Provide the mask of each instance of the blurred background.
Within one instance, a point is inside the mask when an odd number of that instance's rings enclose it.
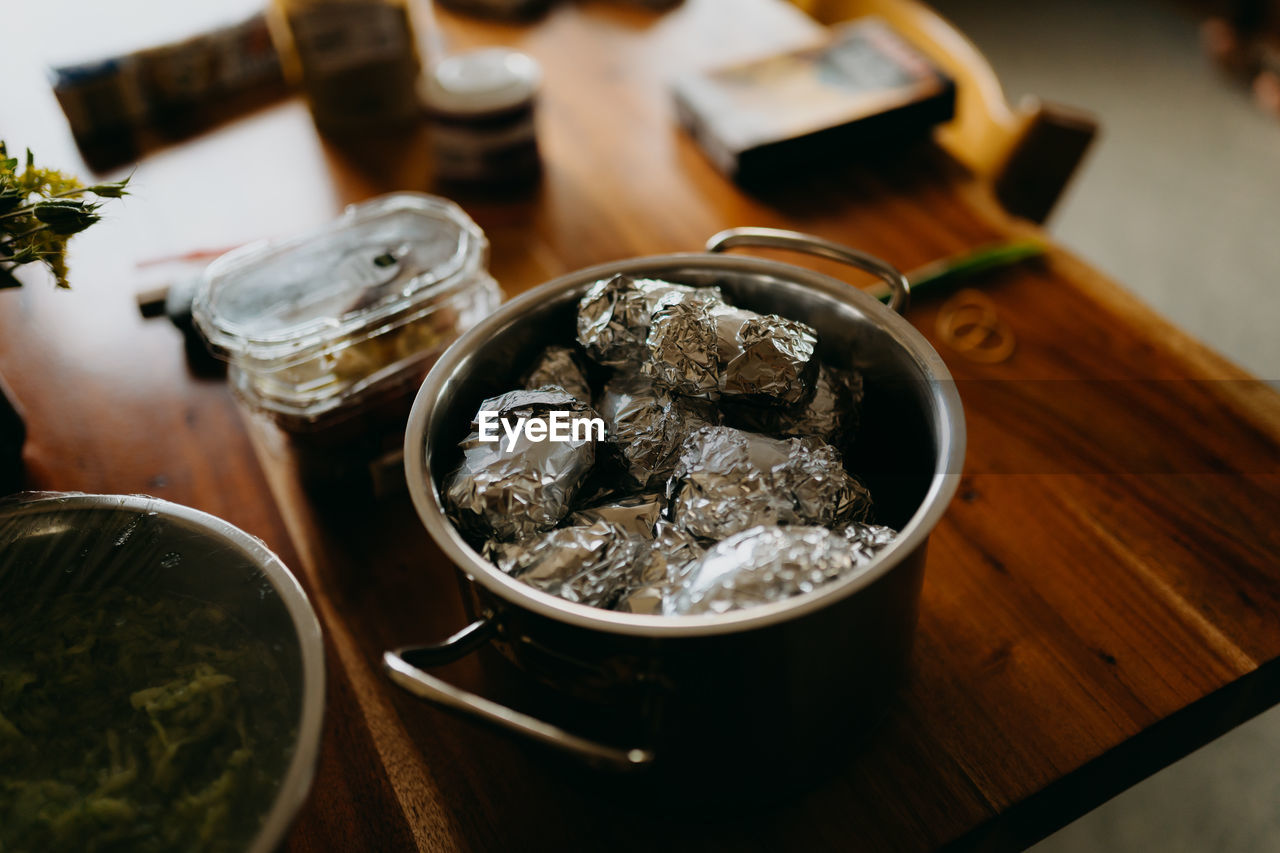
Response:
[[[1204,41],[1212,19],[1230,20],[1244,4],[1195,5],[1165,0],[1048,0],[1030,4],[1005,0],[937,0],[936,7],[974,42],[994,67],[1012,103],[1029,94],[1082,107],[1097,115],[1101,129],[1092,151],[1056,209],[1049,226],[1057,238],[1132,289],[1177,324],[1266,380],[1280,380],[1280,238],[1280,115],[1260,101],[1248,72],[1235,75],[1217,67]],[[1278,37],[1264,29],[1257,37],[1265,45]]]
[[[1215,54],[1216,24],[1250,12],[1248,4],[1198,4],[1159,0],[1039,0],[936,0],[934,5],[975,43],[996,71],[1011,102],[1029,94],[1082,107],[1097,115],[1100,136],[1048,222],[1054,237],[1113,276],[1177,324],[1275,386],[1280,383],[1280,116],[1251,68],[1221,68]],[[1038,845],[1037,853],[1080,851],[1274,851],[1280,849],[1280,711],[1272,710],[1126,792]],[[1258,53],[1267,54],[1277,35],[1269,27],[1277,11],[1262,3]],[[1234,58],[1249,63],[1247,35]]]

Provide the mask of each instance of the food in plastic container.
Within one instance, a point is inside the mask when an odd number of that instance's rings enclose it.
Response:
[[[488,244],[481,230],[457,205],[445,199],[416,193],[395,193],[352,206],[334,222],[291,239],[255,244],[226,254],[209,267],[193,304],[193,318],[216,352],[231,363],[229,377],[235,392],[248,409],[273,423],[283,433],[305,481],[312,485],[376,483],[375,459],[398,450],[412,396],[436,357],[460,334],[498,306],[502,294],[487,270]]]

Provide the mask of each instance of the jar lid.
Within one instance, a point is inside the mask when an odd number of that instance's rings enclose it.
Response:
[[[420,94],[427,108],[441,112],[466,115],[487,113],[514,108],[532,100],[541,82],[541,71],[537,62],[528,55],[504,48],[485,48],[452,55],[435,64],[425,75],[420,84]]]
[[[291,366],[366,334],[435,299],[452,287],[466,285],[487,262],[487,241],[478,226],[453,201],[423,194],[406,192],[382,196],[347,208],[335,222],[290,239],[252,244],[223,255],[207,268],[192,305],[194,320],[210,343],[228,360],[260,370]]]

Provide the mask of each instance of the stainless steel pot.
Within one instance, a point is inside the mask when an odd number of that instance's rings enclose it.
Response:
[[[592,267],[548,282],[507,303],[457,341],[432,368],[412,407],[405,442],[406,473],[414,505],[433,539],[459,569],[475,622],[443,642],[385,653],[384,666],[396,684],[425,699],[611,767],[715,766],[726,772],[810,757],[865,730],[880,716],[907,666],[924,569],[927,539],[956,489],[965,445],[963,413],[953,381],[939,356],[910,324],[868,294],[828,276],[777,261],[718,254],[733,245],[790,248],[841,260],[877,275],[892,288],[891,309],[904,310],[908,293],[906,279],[888,264],[849,248],[805,235],[770,229],[734,229],[712,237],[705,253],[646,257]],[[867,571],[786,601],[719,615],[666,617],[615,612],[566,602],[511,578],[476,553],[445,516],[441,484],[461,458],[457,448],[482,400],[515,387],[517,377],[547,343],[573,340],[576,304],[592,281],[617,273],[655,277],[692,284],[718,284],[737,305],[802,321],[817,329],[823,360],[863,371],[867,389],[860,434],[845,456],[876,497],[878,520],[902,531]],[[488,641],[532,676],[597,709],[633,708],[642,724],[622,743],[584,736],[447,683],[426,670],[470,652]]]

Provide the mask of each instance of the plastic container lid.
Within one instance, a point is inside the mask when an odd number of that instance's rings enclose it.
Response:
[[[219,355],[233,364],[229,376],[235,391],[252,409],[266,413],[289,431],[313,431],[340,422],[377,403],[379,396],[410,383],[458,335],[494,309],[502,292],[487,271],[488,243],[480,229],[460,208],[446,199],[415,193],[396,193],[350,207],[334,222],[290,240],[249,245],[219,258],[206,271],[193,303],[193,319]]]
[[[487,241],[478,226],[452,201],[417,193],[395,193],[347,208],[342,216],[326,226],[285,241],[251,244],[222,256],[207,269],[193,305],[193,317],[208,340],[228,360],[248,369],[277,369],[300,363],[359,337],[420,304],[432,302],[452,286],[463,286],[487,265]]]
[[[432,110],[450,114],[475,115],[511,109],[530,101],[536,95],[541,79],[541,70],[536,61],[528,55],[504,48],[486,48],[455,54],[442,60],[426,73],[420,87],[420,94],[426,106]]]

